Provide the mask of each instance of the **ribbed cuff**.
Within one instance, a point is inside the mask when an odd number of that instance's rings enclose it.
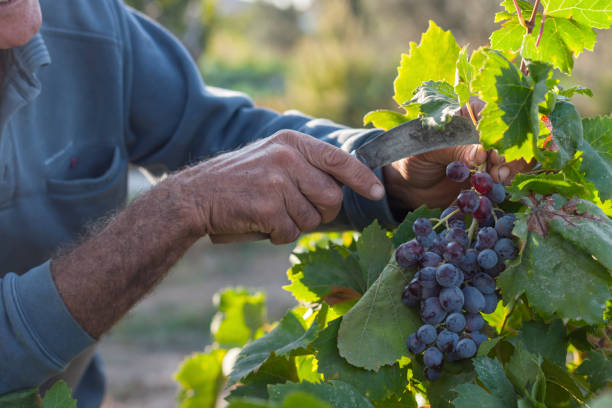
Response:
[[[38,352],[44,361],[50,363],[58,369],[63,369],[76,355],[96,341],[84,331],[71,315],[58,292],[50,272],[50,262],[46,262],[22,275],[8,274],[5,278],[12,302],[6,302],[9,306],[8,315],[17,332],[24,336],[23,340],[32,347],[32,352]],[[32,361],[41,359],[36,358]]]

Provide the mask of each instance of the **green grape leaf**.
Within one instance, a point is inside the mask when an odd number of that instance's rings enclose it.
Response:
[[[497,51],[490,51],[482,69],[474,80],[474,87],[479,90],[481,99],[487,104],[481,113],[482,118],[479,123],[478,128],[482,144],[488,149],[495,148],[505,155],[508,160],[523,158],[528,161],[535,156],[535,145],[536,139],[539,134],[539,122],[538,105],[545,100],[546,94],[554,85],[549,81],[553,71],[549,65],[538,63],[530,64],[530,77],[524,77],[517,67]]]
[[[219,311],[214,317],[211,324],[211,332],[215,341],[223,348],[242,347],[250,340],[254,338],[255,333],[265,324],[266,318],[265,294],[261,292],[251,292],[244,288],[237,288],[233,289],[226,289],[214,296],[213,301]]]
[[[422,85],[418,87],[413,98],[405,104],[412,106],[418,106],[423,124],[428,127],[439,128],[444,127],[460,109],[458,99],[453,86],[446,82],[425,81]]]
[[[243,348],[238,357],[231,373],[229,383],[233,384],[240,380],[259,368],[271,355],[282,356],[287,356],[303,354],[309,345],[315,340],[318,333],[325,325],[327,314],[327,306],[324,304],[321,310],[308,330],[306,330],[304,319],[300,316],[298,316],[296,311],[289,311],[272,331],[267,334],[248,344]]]
[[[72,391],[64,381],[58,381],[46,392],[42,400],[42,408],[77,408],[77,401],[73,399],[71,395]]]
[[[591,27],[602,29],[608,29],[612,23],[612,5],[609,1],[595,0],[580,0],[568,2],[567,0],[541,0],[544,7],[544,13],[549,16],[574,20],[580,23],[589,25]]]
[[[514,177],[512,185],[507,188],[511,195],[510,200],[517,201],[524,197],[528,197],[532,192],[545,195],[558,193],[565,197],[583,197],[591,195],[586,186],[568,178],[564,173],[549,173],[547,174],[538,174],[534,175],[526,174],[519,174]]]
[[[256,370],[251,372],[244,378],[240,380],[240,385],[232,389],[231,393],[226,399],[232,402],[235,398],[246,397],[267,399],[268,395],[267,386],[271,384],[283,383],[287,381],[296,382],[300,380],[296,363],[293,359],[282,356],[271,355]],[[297,356],[296,359],[299,357],[312,357],[312,355],[307,355],[303,356]]]
[[[542,364],[542,370],[546,378],[546,406],[571,406],[570,404],[574,399],[582,405],[585,403],[584,399],[584,395],[579,385],[565,369],[565,362],[560,366],[549,361],[545,357]]]
[[[452,401],[455,408],[471,408],[475,407],[482,408],[495,408],[508,407],[510,408],[516,405],[507,405],[494,394],[489,394],[486,390],[475,384],[461,384],[454,390],[460,395]]]
[[[552,232],[545,238],[531,230],[527,237],[521,260],[500,274],[497,280],[498,286],[501,290],[506,304],[524,292],[529,302],[543,318],[552,318],[555,314],[559,317],[585,321],[591,324],[601,323],[606,302],[610,296],[609,285],[610,275],[592,256],[576,247],[556,233]]]
[[[313,396],[303,392],[293,392],[288,394],[281,403],[274,402],[263,399],[249,398],[243,398],[232,400],[226,408],[331,408],[330,405]]]
[[[612,157],[612,116],[608,116],[589,119],[582,119],[584,134],[583,143],[579,146],[579,150],[583,151],[583,158],[581,170],[586,173],[586,178],[595,185],[599,191],[599,195],[602,201],[612,199]]]
[[[545,18],[542,34],[542,15],[537,15],[534,24],[534,28],[529,35],[520,24],[512,1],[505,0],[502,4],[507,12],[497,13],[495,22],[503,22],[502,27],[491,35],[491,48],[503,50],[521,51],[523,58],[535,61],[542,61],[552,63],[554,67],[570,74],[573,67],[573,59],[585,50],[592,50],[596,42],[596,34],[592,28],[608,28],[611,22],[609,18],[610,12],[610,6],[601,1],[595,0],[588,2],[577,2],[580,4],[568,4],[565,0],[545,2]],[[531,15],[533,5],[526,1],[519,1],[520,7],[525,18]]]
[[[380,274],[386,266],[391,255],[392,243],[385,230],[381,228],[376,220],[363,230],[361,236],[356,244],[359,261],[364,277],[364,279],[368,288],[377,280]]]
[[[316,302],[328,296],[335,299],[331,304],[338,303],[342,300],[350,300],[358,298],[367,290],[367,284],[356,256],[350,251],[333,243],[329,243],[327,248],[317,248],[313,251],[294,254],[300,262],[289,268],[288,277],[292,283],[283,288],[292,293],[296,299],[306,302]]]
[[[442,210],[436,209],[430,209],[425,206],[422,206],[407,214],[405,218],[394,232],[393,235],[393,243],[394,247],[397,247],[403,243],[415,238],[415,235],[412,229],[412,225],[417,218],[436,218],[440,216]]]
[[[4,408],[23,408],[40,407],[40,397],[38,392],[38,388],[32,388],[5,394],[0,396],[0,406]]]
[[[413,274],[408,272],[392,261],[383,271],[378,279],[352,309],[345,314],[340,325],[338,340],[339,353],[352,365],[372,370],[376,370],[385,365],[391,365],[406,353],[405,348],[405,342],[408,336],[416,330],[421,324],[420,318],[416,310],[404,306],[400,301],[403,288]],[[364,352],[364,350],[374,350],[377,352]]]
[[[586,96],[593,97],[594,95],[591,89],[580,86],[575,86],[570,88],[564,89],[559,89],[559,95],[567,98],[571,98],[575,95],[577,94]]]
[[[379,402],[393,397],[400,398],[407,384],[407,367],[401,368],[397,365],[381,367],[378,373],[353,366],[340,356],[338,350],[338,331],[341,319],[336,319],[328,324],[328,327],[321,331],[318,338],[313,344],[318,361],[318,370],[325,376],[325,380],[340,380],[353,386],[360,391],[373,402]]]
[[[415,395],[407,391],[399,398],[397,397],[391,397],[384,401],[379,402],[375,402],[374,405],[377,408],[418,408],[418,404],[415,398]]]
[[[578,375],[586,376],[594,392],[604,387],[612,381],[612,361],[600,352],[591,351],[587,353],[587,359],[580,365],[576,371]]]
[[[217,399],[222,389],[226,379],[222,369],[222,364],[227,350],[219,349],[215,349],[207,353],[195,353],[187,357],[180,365],[174,377],[180,388],[177,396],[178,402],[180,408],[194,408],[198,407],[207,408],[215,408]]]
[[[487,357],[478,357],[474,359],[474,368],[477,374],[479,380],[489,392],[493,396],[502,403],[498,406],[511,407],[516,406],[516,395],[513,386],[506,376],[502,364],[496,359],[491,359]]]
[[[565,219],[559,217],[555,217],[549,220],[548,224],[551,230],[557,233],[569,242],[595,257],[602,265],[610,271],[612,271],[612,241],[612,220],[604,214],[602,210],[596,205],[587,201],[579,201],[576,210],[582,216]]]
[[[535,21],[535,28],[532,33],[524,36],[522,47],[522,56],[533,61],[542,61],[552,63],[554,67],[559,69],[564,72],[571,73],[574,63],[574,57],[578,57],[585,49],[592,51],[596,41],[596,35],[593,29],[589,25],[581,23],[573,19],[561,18],[547,15],[544,24],[544,28],[539,45],[537,45],[541,24],[541,16],[538,16]]]
[[[449,370],[449,364],[445,364],[441,377],[437,380],[427,384],[427,396],[430,402],[431,408],[451,408],[456,406],[454,400],[457,396],[457,388],[464,384],[474,381],[475,377],[475,372],[472,370],[459,371],[459,372]],[[478,405],[470,405],[474,407]]]
[[[398,75],[394,82],[395,95],[394,99],[400,106],[411,99],[415,90],[425,81],[429,80],[438,81],[444,81],[454,84],[456,68],[456,63],[460,49],[450,31],[444,31],[430,20],[428,30],[422,35],[420,44],[411,41],[409,54],[403,54],[398,71]]]
[[[564,366],[566,358],[568,342],[565,327],[560,319],[555,319],[549,324],[539,321],[535,321],[525,322],[522,327],[517,338],[525,347],[530,353],[543,356],[556,364]]]
[[[509,380],[510,380],[517,390],[522,390],[529,389],[544,377],[544,375],[540,367],[542,362],[542,358],[530,353],[523,347],[522,343],[519,342],[508,362],[505,366],[505,370]]]
[[[375,127],[387,130],[400,125],[410,120],[415,119],[418,115],[418,110],[415,109],[413,113],[403,114],[398,112],[387,110],[377,110],[369,112],[364,116],[363,123],[366,126],[371,123]]]
[[[331,381],[327,383],[314,384],[306,382],[298,383],[290,383],[275,385],[270,385],[268,388],[271,401],[281,401],[290,393],[298,391],[304,392],[314,396],[321,400],[330,404],[332,408],[344,408],[348,407],[355,408],[374,408],[367,398],[360,394],[358,390],[349,384],[339,381]]]
[[[553,150],[541,149],[537,149],[537,158],[542,164],[544,168],[553,169],[562,169],[568,162],[574,158],[577,149],[583,142],[583,130],[580,116],[572,103],[565,101],[559,101],[555,106],[549,118],[553,128],[552,139],[546,146]]]
[[[296,371],[298,378],[299,382],[305,381],[313,383],[318,383],[324,380],[323,375],[318,372],[318,361],[313,353],[309,355],[303,355],[295,357],[295,363]]]

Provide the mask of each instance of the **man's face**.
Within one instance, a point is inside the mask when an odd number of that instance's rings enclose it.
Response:
[[[20,46],[28,42],[36,33],[39,29],[42,21],[39,0],[0,0],[0,49],[6,49]]]

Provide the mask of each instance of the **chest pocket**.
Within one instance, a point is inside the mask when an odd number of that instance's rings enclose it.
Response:
[[[61,168],[55,170],[58,176],[47,179],[47,190],[50,203],[54,208],[56,215],[71,232],[81,233],[87,224],[113,211],[124,204],[127,192],[127,159],[123,158],[119,146],[82,149],[70,156],[64,158]]]

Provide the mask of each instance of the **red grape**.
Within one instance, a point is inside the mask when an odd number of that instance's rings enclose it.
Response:
[[[491,216],[491,212],[493,207],[491,202],[486,196],[481,196],[479,202],[478,208],[473,212],[473,216],[479,221],[484,221],[488,220]]]
[[[446,174],[448,178],[456,182],[462,182],[466,180],[469,176],[470,172],[467,166],[463,162],[459,161],[456,161],[449,163],[446,169]]]
[[[479,195],[475,191],[471,190],[465,190],[457,197],[457,203],[460,210],[465,213],[474,213],[478,209],[479,203]]]
[[[493,181],[491,177],[488,173],[479,172],[472,175],[472,184],[475,190],[481,194],[485,195],[489,193],[493,187]]]

